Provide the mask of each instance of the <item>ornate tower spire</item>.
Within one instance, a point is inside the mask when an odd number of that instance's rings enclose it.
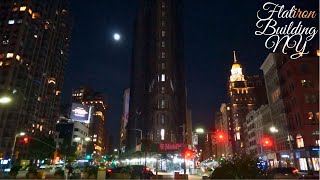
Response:
[[[237,62],[236,56],[236,52],[234,51],[233,50],[234,60],[235,65]]]

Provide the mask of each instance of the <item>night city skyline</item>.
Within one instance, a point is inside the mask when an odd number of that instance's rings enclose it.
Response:
[[[262,74],[260,67],[270,51],[264,47],[265,38],[254,35],[257,20],[256,13],[262,6],[264,2],[243,2],[233,1],[219,2],[217,7],[216,3],[209,0],[197,3],[192,0],[185,0],[183,13],[184,35],[184,57],[186,70],[188,105],[192,109],[193,126],[212,125],[214,113],[222,102],[226,102],[227,82],[233,61],[233,51],[237,51],[237,60],[243,65],[245,75]],[[67,103],[73,88],[87,84],[106,94],[110,108],[107,114],[107,121],[116,145],[119,141],[119,132],[122,109],[122,95],[125,89],[130,86],[130,66],[131,62],[134,18],[136,14],[137,4],[131,0],[112,0],[108,1],[71,1],[71,8],[74,18],[70,60],[67,65],[64,85],[63,98]],[[314,9],[316,2],[304,5],[302,1],[296,1],[297,6]],[[115,32],[121,33],[121,39],[118,43],[112,39]]]
[[[319,1],[313,0],[216,1],[211,0],[12,0],[0,0],[0,179],[26,178],[49,179],[212,179],[319,179],[320,161],[319,62],[320,58],[319,35]]]

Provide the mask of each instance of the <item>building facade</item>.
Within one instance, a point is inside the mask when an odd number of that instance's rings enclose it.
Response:
[[[293,165],[303,171],[311,170],[315,171],[319,171],[319,158],[317,154],[319,153],[319,68],[319,56],[317,56],[316,51],[311,51],[310,55],[306,55],[299,58],[299,60],[291,60],[288,56],[281,53],[270,53],[261,67],[264,72],[269,102],[272,112],[272,118],[280,132],[277,135],[277,142],[278,156],[282,161],[283,166]]]
[[[111,141],[106,140],[105,134],[108,134],[104,131],[108,131],[106,123],[107,123],[106,116],[107,111],[108,107],[106,99],[106,97],[101,93],[93,91],[91,88],[87,87],[81,87],[81,88],[74,90],[73,94],[72,95],[73,102],[78,103],[92,107],[92,117],[89,124],[89,134],[91,141],[91,143],[89,143],[89,147],[87,149],[87,154],[91,154],[94,157],[100,157],[108,151],[107,143]]]
[[[69,57],[69,48],[72,24],[68,1],[64,0],[54,0],[40,1],[34,0],[18,1],[14,0],[10,1],[5,0],[0,2],[0,17],[1,21],[0,28],[0,96],[7,96],[11,98],[12,102],[0,108],[0,150],[6,159],[10,154],[16,134],[22,131],[31,136],[37,137],[44,136],[49,136],[53,137],[55,127],[55,123],[59,118],[59,110],[62,86],[64,78],[64,69]],[[17,144],[17,150],[20,150],[20,154],[28,153],[28,149],[23,149]]]
[[[264,84],[263,80],[258,75],[250,76],[246,76],[243,74],[241,65],[237,61],[236,56],[234,51],[234,64],[232,65],[231,74],[229,80],[229,87],[228,92],[232,115],[231,114],[230,125],[233,125],[232,129],[233,135],[233,152],[245,151],[247,144],[246,145],[247,134],[248,134],[246,126],[246,116],[251,110],[255,110],[263,104],[266,104],[267,101]]]
[[[136,151],[136,147],[141,138],[150,140],[155,144],[164,143],[184,143],[184,136],[186,129],[186,103],[185,80],[184,76],[182,22],[181,18],[182,10],[182,1],[178,0],[173,1],[167,0],[152,1],[146,0],[140,0],[138,12],[135,25],[135,37],[133,47],[132,69],[131,73],[132,75],[130,91],[130,105],[128,127],[128,152],[132,153]]]
[[[125,90],[123,96],[123,112],[121,118],[120,138],[120,153],[125,153],[127,138],[127,127],[129,115],[129,111],[130,93],[130,88],[129,88]]]

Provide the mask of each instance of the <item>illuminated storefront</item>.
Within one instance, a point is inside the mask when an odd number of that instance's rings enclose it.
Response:
[[[320,160],[319,155],[320,155],[319,151],[319,147],[307,147],[303,148],[300,148],[295,150],[295,162],[297,166],[297,168],[301,171],[307,171],[311,170],[315,171],[319,171],[320,167],[319,162]]]

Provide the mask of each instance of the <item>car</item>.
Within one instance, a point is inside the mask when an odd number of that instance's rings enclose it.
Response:
[[[154,176],[153,172],[151,171],[149,167],[146,167],[142,165],[130,165],[128,166],[112,168],[106,170],[106,179],[149,179],[153,176]]]
[[[298,179],[299,177],[298,170],[296,168],[290,167],[280,167],[278,168],[274,168],[269,171],[268,176],[269,178],[276,179]]]
[[[110,168],[106,170],[106,179],[130,179],[130,172],[128,168],[126,167],[118,167],[114,168]]]
[[[144,165],[132,165],[128,166],[131,168],[131,176],[133,176],[132,178],[149,179],[151,179],[152,176],[154,176],[153,172],[151,171],[149,167],[145,167]]]

